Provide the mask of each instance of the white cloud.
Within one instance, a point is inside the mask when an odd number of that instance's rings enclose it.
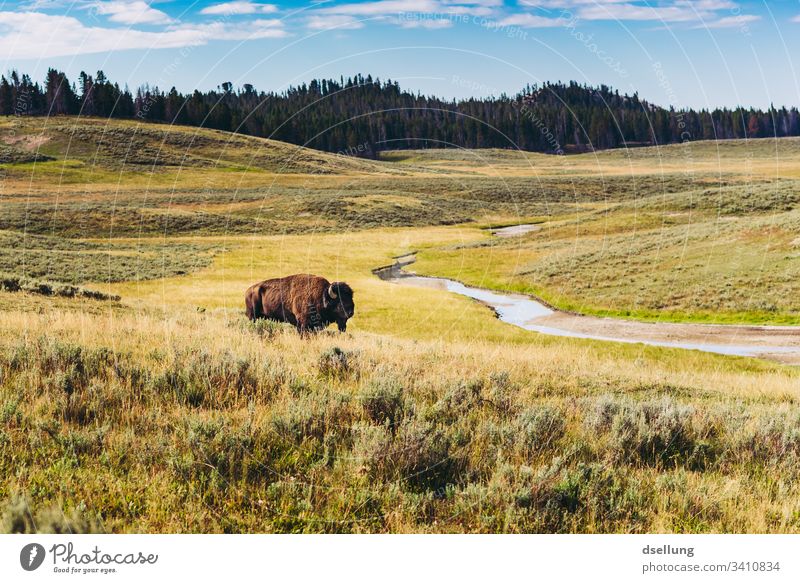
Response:
[[[761,17],[756,15],[746,15],[742,14],[742,15],[723,17],[713,21],[705,22],[696,26],[696,28],[736,28],[745,26],[749,23],[757,21],[761,19]]]
[[[110,21],[117,23],[130,25],[139,24],[148,24],[152,25],[169,23],[173,21],[167,14],[159,10],[153,8],[146,2],[142,0],[113,0],[109,1],[93,3],[90,7],[96,14],[107,16]]]
[[[272,13],[277,11],[277,6],[273,4],[265,4],[255,3],[248,0],[236,0],[234,1],[217,4],[209,6],[201,10],[200,13],[206,15],[243,15],[261,13]]]
[[[588,5],[580,8],[577,13],[578,17],[589,20],[613,20],[646,21],[657,20],[669,22],[697,21],[703,13],[698,13],[691,7],[675,5],[647,5],[627,3],[604,4]]]
[[[501,26],[517,26],[525,28],[541,28],[563,26],[566,20],[560,18],[554,18],[544,17],[527,13],[517,13],[499,20],[498,23]]]
[[[738,4],[730,0],[665,0],[657,2],[648,0],[518,0],[520,6],[527,6],[542,11],[551,16],[553,10],[560,10],[570,16],[585,20],[652,21],[660,21],[674,23],[697,23],[702,28],[704,22],[710,22],[709,27],[720,28],[739,26],[747,22],[752,22],[761,18],[755,15],[744,14]],[[526,13],[519,13],[511,16],[520,16]]]
[[[450,28],[453,24],[452,20],[445,18],[431,18],[429,19],[405,20],[400,21],[400,26],[403,28],[415,28],[438,29]]]
[[[315,11],[324,14],[344,14],[356,16],[364,16],[395,15],[401,13],[416,12],[433,13],[443,8],[441,4],[435,0],[377,0],[377,1],[357,3],[349,3],[329,6]]]
[[[376,0],[366,2],[337,4],[327,3],[323,7],[313,10],[306,24],[311,28],[319,29],[334,28],[361,28],[364,24],[357,21],[357,17],[372,22],[378,20],[392,23],[403,28],[419,28],[438,29],[447,28],[453,25],[452,17],[477,16],[489,17],[495,14],[495,8],[501,4],[503,0]]]
[[[306,22],[308,28],[316,30],[341,29],[356,29],[363,28],[364,23],[351,16],[345,15],[334,15],[315,15],[310,17]]]
[[[443,0],[443,4],[455,4],[473,6],[478,6],[495,7],[503,5],[503,0]]]
[[[707,11],[730,10],[737,9],[737,5],[733,2],[728,0],[676,0],[675,4],[692,7],[699,11]]]
[[[114,28],[95,26],[86,26],[74,17],[49,15],[37,12],[0,12],[0,32],[4,40],[0,53],[0,57],[8,59],[39,59],[132,49],[161,49],[203,45],[215,40],[247,40],[267,38],[279,38],[288,36],[279,19],[259,19],[244,23],[221,23],[173,25],[162,31],[155,32],[126,28]]]
[[[28,0],[20,3],[18,6],[18,10],[37,10],[62,8],[68,5],[64,0]]]
[[[289,35],[283,28],[283,22],[279,19],[257,19],[245,22],[229,23],[216,22],[207,24],[185,25],[174,27],[169,32],[179,32],[184,31],[196,33],[205,42],[212,40],[248,40],[260,38],[282,38]]]

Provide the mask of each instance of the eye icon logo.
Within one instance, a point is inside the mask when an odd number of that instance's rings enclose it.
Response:
[[[23,547],[20,553],[20,563],[23,569],[27,571],[33,571],[40,567],[45,558],[45,550],[43,546],[37,543],[30,543]]]

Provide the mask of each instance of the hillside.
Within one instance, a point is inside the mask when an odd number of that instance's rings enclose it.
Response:
[[[5,118],[0,125],[0,141],[26,160],[0,164],[4,188],[0,218],[0,272],[73,285],[150,280],[193,273],[210,265],[240,236],[314,235],[454,224],[484,225],[534,220],[545,225],[539,232],[511,240],[467,243],[453,247],[422,249],[416,269],[432,275],[444,275],[480,286],[511,288],[545,298],[552,304],[571,311],[652,320],[794,323],[800,320],[796,223],[800,202],[800,138],[700,142],[563,156],[504,150],[408,150],[383,153],[377,161],[327,154],[273,141],[217,131],[115,120],[29,118]]]
[[[208,129],[109,119],[57,117],[52,118],[7,116],[0,119],[0,163],[50,162],[73,163],[99,170],[128,171],[157,170],[163,167],[196,168],[212,168],[222,170],[245,170],[254,172],[320,174],[380,171],[380,167],[367,160],[329,154],[276,141]]]

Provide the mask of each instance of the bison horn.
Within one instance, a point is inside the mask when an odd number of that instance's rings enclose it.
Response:
[[[337,298],[337,294],[334,289],[334,285],[332,284],[331,284],[328,289],[328,293],[332,300]]]

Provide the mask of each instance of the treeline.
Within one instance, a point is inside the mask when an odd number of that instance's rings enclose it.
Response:
[[[336,80],[315,80],[279,93],[258,91],[248,83],[237,89],[228,82],[211,91],[183,94],[173,88],[166,92],[156,87],[142,86],[134,92],[108,80],[101,70],[94,77],[82,72],[75,84],[57,70],[49,69],[43,86],[14,71],[0,78],[0,112],[4,115],[75,115],[128,118],[205,127],[275,139],[328,151],[370,156],[381,150],[453,146],[471,148],[512,148],[551,153],[611,148],[627,145],[665,144],[692,140],[800,136],[800,118],[797,108],[688,110],[664,109],[633,95],[622,94],[606,86],[595,88],[573,82],[527,86],[516,95],[451,101],[402,90],[396,82],[360,76]]]

